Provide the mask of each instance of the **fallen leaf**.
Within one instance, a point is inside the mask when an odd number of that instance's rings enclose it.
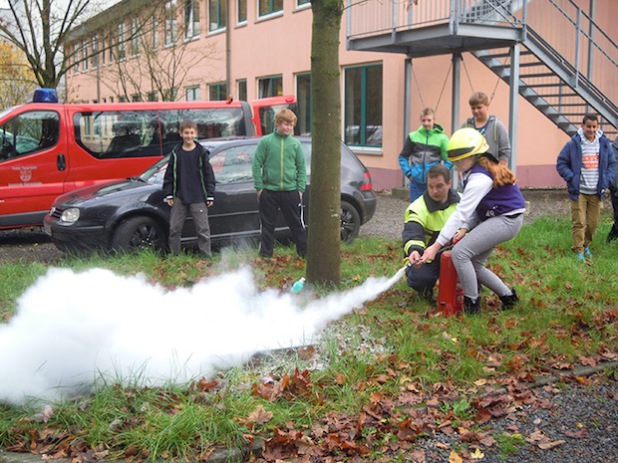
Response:
[[[247,419],[252,422],[258,424],[263,424],[271,420],[274,413],[266,411],[260,404],[248,417]]]
[[[472,459],[476,459],[479,460],[483,458],[484,458],[485,455],[481,452],[479,448],[476,448],[475,452],[471,453],[470,456]]]
[[[451,463],[463,463],[463,461],[461,457],[454,451],[451,451],[448,462]]]
[[[563,440],[559,440],[557,441],[553,441],[543,442],[536,445],[543,450],[549,450],[566,443],[567,442]]]

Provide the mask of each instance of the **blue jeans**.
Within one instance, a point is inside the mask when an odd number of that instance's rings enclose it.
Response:
[[[410,202],[414,201],[422,195],[426,189],[426,184],[420,183],[414,180],[415,179],[410,179]]]

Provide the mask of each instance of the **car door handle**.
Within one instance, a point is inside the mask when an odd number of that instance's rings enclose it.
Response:
[[[59,171],[64,171],[66,168],[66,160],[64,154],[58,154],[57,159],[57,167]]]

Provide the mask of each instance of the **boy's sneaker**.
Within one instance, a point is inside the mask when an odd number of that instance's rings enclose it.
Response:
[[[587,258],[592,258],[592,254],[589,248],[590,247],[585,247],[584,250],[584,256]]]
[[[577,253],[576,256],[576,258],[580,261],[585,263],[586,261],[585,257],[583,253]]]

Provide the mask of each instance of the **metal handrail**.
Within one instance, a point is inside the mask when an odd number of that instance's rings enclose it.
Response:
[[[605,96],[605,100],[618,101],[618,88],[613,84],[618,71],[618,45],[594,21],[587,13],[572,0],[442,0],[420,1],[415,5],[407,0],[382,1],[348,0],[347,40],[385,33],[396,34],[403,31],[441,24],[450,24],[451,33],[456,34],[460,24],[495,25],[523,29],[524,41],[528,31],[532,32],[533,36],[542,37],[548,52],[569,64],[573,72],[573,86],[583,82],[593,87],[595,93]]]

